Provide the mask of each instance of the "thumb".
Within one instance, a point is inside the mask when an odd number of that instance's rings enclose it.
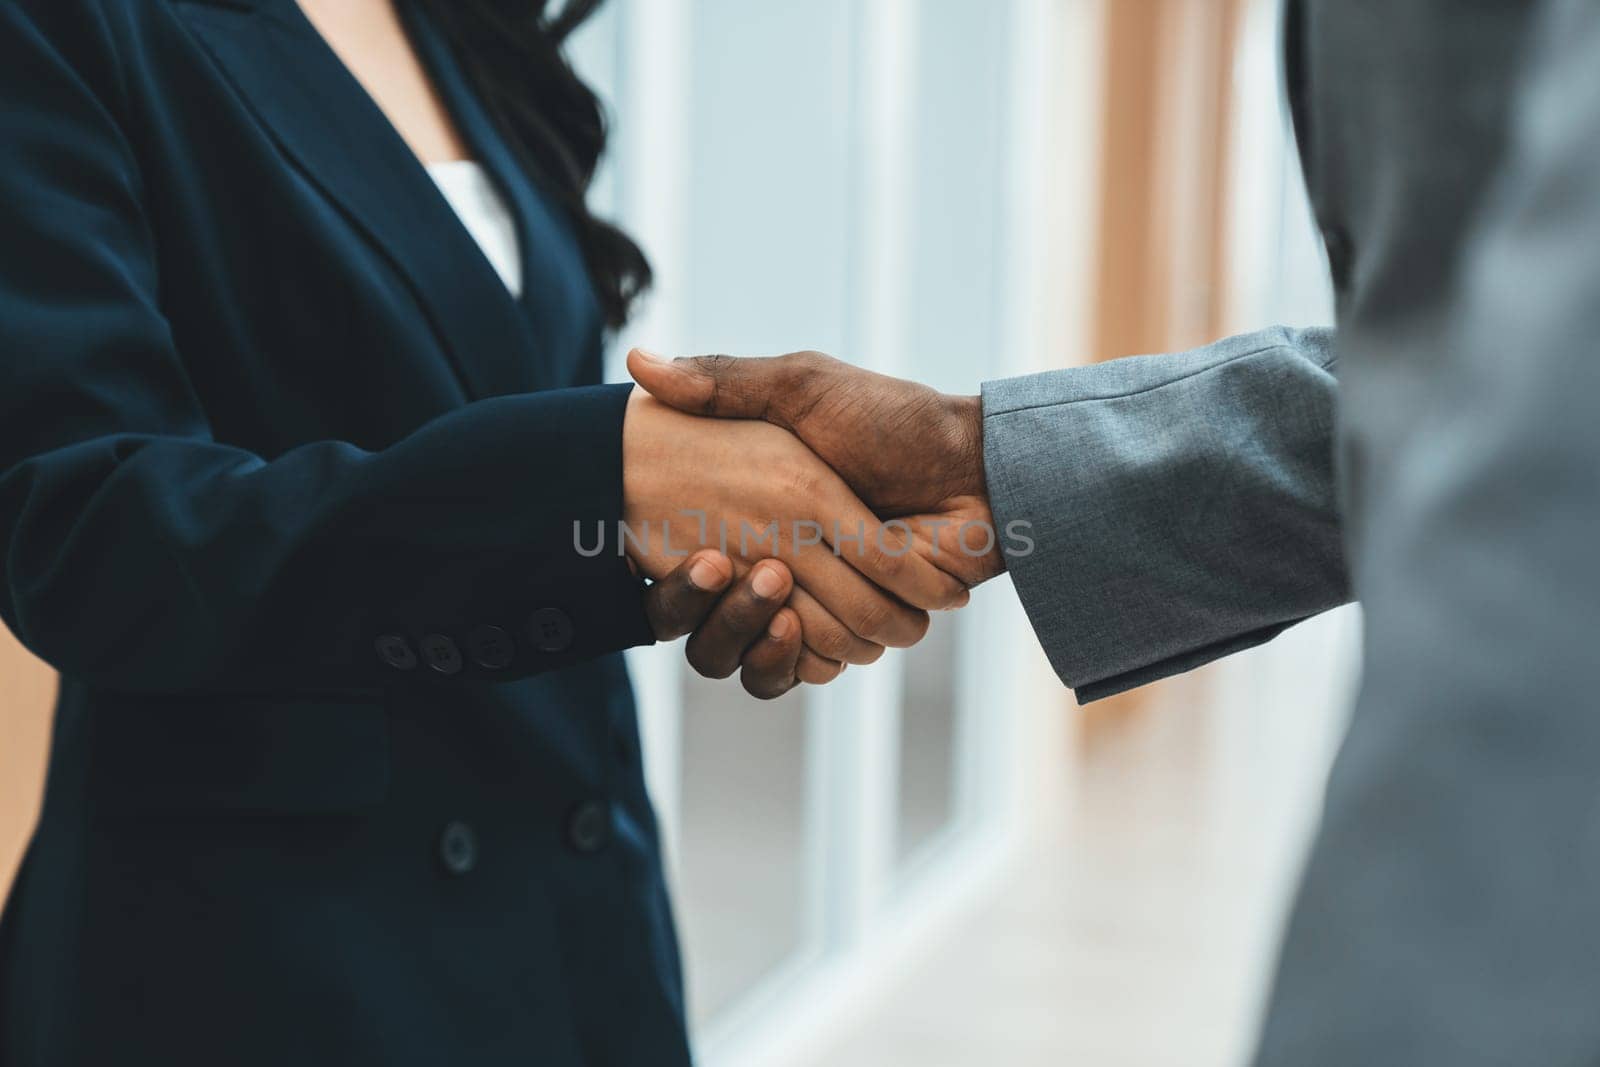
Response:
[[[776,381],[776,361],[769,358],[736,358],[722,355],[679,358],[671,361],[641,348],[633,348],[627,356],[627,368],[636,382],[659,401],[686,413],[716,417],[762,419],[767,417]]]

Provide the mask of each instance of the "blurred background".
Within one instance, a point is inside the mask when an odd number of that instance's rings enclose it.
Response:
[[[650,780],[668,838],[700,1060],[708,1067],[965,1067],[972,1064],[1221,1067],[1247,1059],[1278,936],[1351,689],[1359,624],[1351,609],[1300,626],[1268,646],[1187,676],[1081,710],[1048,670],[1006,579],[983,588],[968,612],[938,618],[928,641],[828,687],[764,705],[687,672],[676,645],[634,655]],[[1178,350],[1261,325],[1328,322],[1326,272],[1295,167],[1280,84],[1275,0],[612,0],[575,45],[576,60],[611,105],[615,150],[595,196],[644,240],[661,282],[645,313],[620,341],[674,353],[823,349],[874,368],[970,394],[982,380],[1138,353]],[[0,894],[9,880],[37,811],[54,680],[0,631]]]

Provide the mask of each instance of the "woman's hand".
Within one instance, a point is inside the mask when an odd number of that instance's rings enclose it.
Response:
[[[906,647],[921,639],[929,625],[925,609],[960,606],[968,598],[964,585],[921,557],[902,530],[883,526],[827,466],[788,432],[761,422],[715,420],[686,415],[657,402],[640,390],[631,398],[624,427],[624,516],[630,535],[624,540],[630,557],[646,577],[662,577],[681,563],[683,550],[714,545],[725,549],[737,568],[767,556],[780,556],[792,571],[796,587],[790,604],[800,618],[807,647],[820,658],[835,662],[872,662],[886,645]]]
[[[880,515],[903,518],[918,535],[917,546],[938,566],[971,587],[996,576],[1006,567],[989,502],[983,460],[983,417],[980,397],[946,395],[918,383],[876,374],[813,351],[774,357],[739,358],[712,356],[667,360],[636,348],[628,356],[629,372],[654,396],[682,411],[713,417],[764,420],[793,433]]]
[[[691,633],[687,648],[688,661],[701,675],[721,679],[740,671],[742,685],[753,697],[770,700],[786,693],[801,681],[822,685],[836,677],[843,666],[826,662],[803,647],[800,618],[785,604],[793,588],[791,572],[779,561],[767,560],[754,565],[735,583],[735,564],[720,552],[708,550],[694,554],[664,579],[651,585],[646,595],[646,612],[657,640],[668,641]]]

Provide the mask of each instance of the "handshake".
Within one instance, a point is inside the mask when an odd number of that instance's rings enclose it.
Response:
[[[802,682],[825,685],[851,664],[873,663],[887,647],[909,647],[926,635],[930,611],[963,607],[971,588],[1003,571],[1005,553],[1032,548],[1026,529],[996,530],[984,480],[981,399],[946,395],[919,384],[878,375],[811,351],[768,358],[697,357],[669,361],[635,348],[627,364],[638,385],[627,409],[623,434],[624,518],[618,531],[601,531],[598,545],[578,535],[580,553],[624,552],[637,571],[654,582],[646,595],[647,614],[658,640],[688,635],[687,659],[703,675],[725,679],[739,670],[744,688],[759,699],[776,698]]]

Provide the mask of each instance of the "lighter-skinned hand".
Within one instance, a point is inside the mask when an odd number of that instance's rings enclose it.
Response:
[[[643,575],[657,580],[681,565],[685,551],[714,546],[725,552],[741,575],[767,556],[777,557],[792,572],[794,585],[788,601],[801,622],[805,648],[826,664],[804,663],[807,672],[820,674],[840,663],[872,662],[885,646],[906,647],[921,639],[928,627],[927,610],[960,606],[968,596],[962,583],[929,562],[925,546],[916,546],[899,528],[886,527],[826,464],[787,430],[759,422],[710,419],[678,412],[637,389],[629,402],[623,431],[624,520],[631,535],[622,545]]]
[[[970,588],[1004,571],[1004,559],[993,527],[982,458],[982,418],[980,397],[947,395],[920,384],[865,371],[818,352],[801,352],[775,357],[704,356],[667,360],[637,348],[628,354],[628,367],[636,382],[658,399],[682,412],[728,419],[761,420],[792,433],[832,468],[881,518],[902,518],[915,533],[917,551]]]

